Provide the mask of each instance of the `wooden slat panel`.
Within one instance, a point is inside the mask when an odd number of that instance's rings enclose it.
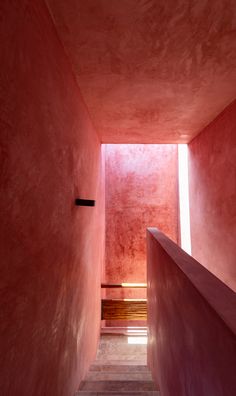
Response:
[[[109,320],[147,320],[147,300],[129,300],[107,299],[103,299],[102,302],[102,319]]]

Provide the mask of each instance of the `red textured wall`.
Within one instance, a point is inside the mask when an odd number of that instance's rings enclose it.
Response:
[[[160,385],[160,395],[165,396],[211,396],[231,396],[236,394],[236,318],[235,314],[236,296],[234,292],[190,256],[188,255],[164,235],[156,230],[148,230],[148,326],[149,335],[148,340],[148,362],[155,380]]]
[[[236,253],[236,143],[236,100],[230,105],[198,136],[189,144],[190,197],[191,230],[192,248],[192,253],[194,257],[229,286],[236,291],[236,263],[235,261]]]
[[[1,395],[48,396],[72,396],[96,351],[100,322],[100,284],[103,244],[104,215],[101,160],[101,147],[82,100],[72,72],[44,3],[40,0],[30,1],[4,1],[0,4],[0,47],[1,57],[0,92],[1,110],[0,115],[1,135],[0,139],[1,159],[0,171],[1,191],[0,255],[1,259],[0,293],[1,309],[0,332],[0,349]],[[94,208],[79,208],[74,206],[74,198],[78,197],[96,199],[98,205]]]
[[[105,157],[106,205],[106,279],[107,283],[126,282],[146,282],[146,227],[151,226],[157,226],[175,241],[177,240],[177,214],[178,210],[177,185],[177,145],[137,145],[106,145]],[[114,290],[109,290],[106,296],[115,297],[145,297],[145,291],[125,289],[125,292]]]

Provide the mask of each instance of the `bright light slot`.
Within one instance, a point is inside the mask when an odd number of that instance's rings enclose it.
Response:
[[[179,144],[178,147],[179,183],[179,196],[180,218],[181,244],[182,249],[186,252],[191,255],[191,245],[190,222],[189,198],[189,190],[188,167],[188,149],[187,144]]]
[[[122,287],[128,287],[126,288],[130,287],[133,288],[131,287],[136,288],[146,288],[147,286],[147,284],[145,283],[122,283],[122,285],[121,283]]]

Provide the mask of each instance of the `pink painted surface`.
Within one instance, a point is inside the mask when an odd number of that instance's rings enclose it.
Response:
[[[104,192],[101,185],[101,148],[99,140],[92,126],[69,64],[43,1],[4,1],[0,5],[1,66],[0,77],[0,93],[1,109],[0,116],[1,134],[0,138],[1,160],[0,248],[1,264],[0,289],[1,312],[0,329],[0,383],[1,395],[8,396],[18,395],[31,396],[72,396],[91,361],[95,357],[100,325],[100,296],[101,266],[103,258],[104,222]],[[75,197],[96,199],[96,208],[75,208],[74,201]]]
[[[219,396],[231,396],[236,394],[236,294],[200,264],[159,231],[150,228],[147,235],[148,265],[148,321],[149,329],[148,362],[155,380],[159,385],[161,396],[171,396],[175,395],[196,396],[210,395]]]
[[[126,1],[112,0],[46,0],[49,5],[60,37],[73,65],[83,95],[95,125],[103,142],[108,143],[178,143],[188,142],[223,110],[236,97],[236,13],[235,0],[130,0]]]
[[[169,235],[175,242],[178,238],[177,223],[178,210],[177,183],[177,145],[106,145],[106,166],[105,170],[106,184],[106,281],[110,283],[131,282],[146,282],[146,227],[151,226],[157,226]],[[146,291],[142,289],[126,289],[122,291],[118,289],[109,289],[106,297],[127,298],[146,298]],[[124,325],[121,323],[116,321],[116,325]],[[114,321],[109,324],[114,326]]]
[[[236,291],[236,204],[236,100],[226,109],[196,138],[189,145],[190,196],[191,233],[192,239],[192,253],[194,257],[230,287]]]

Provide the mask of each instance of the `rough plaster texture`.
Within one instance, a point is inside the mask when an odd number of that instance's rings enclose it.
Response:
[[[192,249],[192,253],[194,257],[229,286],[236,291],[236,204],[236,100],[226,109],[197,137],[189,144],[189,152],[190,190],[190,202]]]
[[[146,227],[151,226],[157,226],[170,237],[176,241],[178,237],[177,221],[178,211],[177,180],[177,145],[106,145],[105,158],[106,200],[106,279],[107,283],[131,282],[146,282]],[[109,289],[106,296],[125,298],[125,297],[142,298],[146,297],[145,289],[122,289]]]
[[[1,130],[0,143],[1,156],[0,177],[1,195],[0,250],[1,264],[0,287],[1,314],[0,321],[0,394],[6,396],[73,396],[75,391],[89,364],[95,356],[100,326],[100,277],[103,254],[104,216],[103,192],[101,185],[101,148],[99,140],[92,126],[70,67],[44,3],[40,0],[30,1],[4,1],[0,5],[1,68],[0,73],[0,126]],[[74,205],[75,197],[96,199],[96,208],[79,208]]]
[[[148,267],[148,363],[156,382],[160,387],[161,396],[171,396],[175,395],[194,396],[212,395],[217,396],[231,396],[236,394],[236,379],[235,375],[236,365],[236,298],[235,293],[194,259],[183,251],[163,234],[155,230],[150,230],[147,235]]]
[[[108,143],[181,143],[188,142],[223,110],[236,97],[236,13],[235,0],[130,0],[126,1],[112,0],[47,0],[51,10],[57,29],[72,63],[85,100],[102,141]]]

